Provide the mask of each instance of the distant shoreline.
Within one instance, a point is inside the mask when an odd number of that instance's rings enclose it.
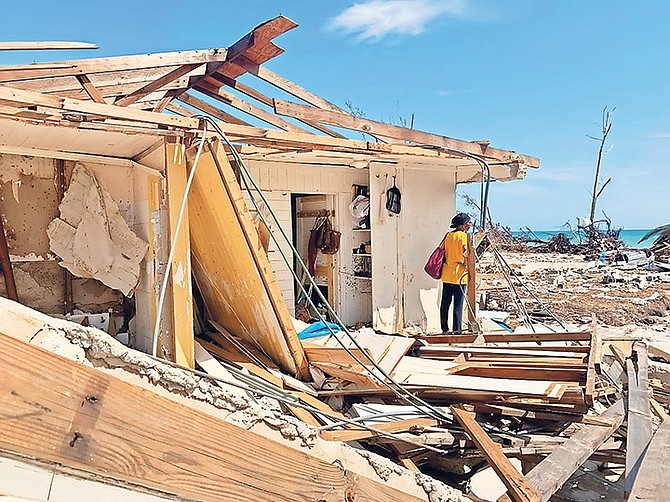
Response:
[[[620,235],[620,239],[628,248],[647,248],[652,245],[654,241],[653,237],[643,242],[638,244],[638,241],[652,229],[623,229]],[[543,240],[549,240],[553,236],[560,233],[566,234],[571,237],[571,242],[576,243],[580,242],[573,235],[572,237],[570,230],[533,230],[533,234]],[[532,236],[528,232],[520,231],[514,231],[512,235],[519,236]]]

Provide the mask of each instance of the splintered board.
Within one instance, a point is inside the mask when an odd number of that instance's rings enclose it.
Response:
[[[189,197],[189,218],[193,268],[197,283],[212,318],[233,334],[250,342],[264,351],[285,371],[302,376],[306,375],[307,367],[304,353],[270,264],[250,215],[243,200],[243,196],[232,169],[220,144],[216,141],[203,150],[197,165]],[[193,168],[193,157],[188,158],[189,169]]]
[[[400,491],[358,469],[357,462],[321,460],[314,451],[275,441],[95,369],[43,350],[0,333],[0,450],[51,462],[118,482],[161,490],[182,500],[217,501],[259,500],[267,502],[321,500],[389,501],[393,502],[426,500],[421,489],[414,485],[408,488],[411,492]]]

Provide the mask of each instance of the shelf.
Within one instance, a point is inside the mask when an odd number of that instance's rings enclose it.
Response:
[[[368,280],[372,281],[372,277],[360,276],[353,275],[352,277],[356,278],[354,279]]]
[[[351,230],[355,232],[369,232],[370,230],[371,229],[355,228]]]
[[[369,257],[372,257],[372,254],[366,253],[355,253],[351,256]]]

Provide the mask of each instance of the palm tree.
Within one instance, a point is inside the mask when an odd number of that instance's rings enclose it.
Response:
[[[666,224],[658,227],[650,231],[641,238],[637,243],[641,243],[646,240],[656,236],[656,239],[652,245],[650,246],[652,250],[656,251],[654,250],[665,248],[666,246],[670,246],[670,224]]]

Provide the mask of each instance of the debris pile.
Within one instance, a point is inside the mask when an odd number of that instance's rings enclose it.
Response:
[[[670,308],[670,274],[662,269],[654,270],[638,267],[634,261],[650,265],[649,258],[645,253],[628,253],[629,260],[621,259],[614,262],[614,257],[623,255],[616,252],[606,256],[606,261],[585,261],[561,254],[536,255],[525,253],[508,253],[512,271],[509,275],[516,285],[515,290],[520,298],[521,304],[513,299],[506,277],[494,265],[490,257],[484,257],[481,262],[482,294],[480,306],[482,310],[506,311],[513,316],[508,323],[514,327],[520,323],[522,315],[521,306],[539,322],[547,319],[547,309],[564,321],[579,324],[590,323],[591,313],[596,315],[599,322],[607,326],[650,325],[661,331],[670,329],[667,315]],[[522,282],[531,285],[535,296],[519,286]],[[651,261],[656,265],[661,262]]]

